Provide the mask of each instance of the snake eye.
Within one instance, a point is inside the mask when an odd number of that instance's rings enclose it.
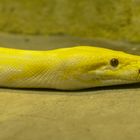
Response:
[[[113,57],[110,61],[111,66],[116,67],[117,67],[119,63],[118,59],[114,58]]]

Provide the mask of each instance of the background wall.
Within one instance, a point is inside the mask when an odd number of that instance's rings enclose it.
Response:
[[[115,40],[122,40],[134,42],[140,42],[140,30],[139,26],[140,22],[140,0],[116,0],[118,1],[110,0],[36,0],[32,1],[26,0],[0,0],[0,32],[4,32],[28,34],[33,34],[40,35],[38,34],[53,35],[71,35],[84,37],[91,38],[107,38]]]

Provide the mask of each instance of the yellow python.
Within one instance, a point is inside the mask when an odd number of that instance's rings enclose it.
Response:
[[[139,82],[140,80],[140,56],[133,55],[118,51],[111,50],[103,48],[94,47],[86,46],[76,46],[78,47],[64,48],[54,50],[44,51],[39,51],[23,50],[4,48],[0,48],[0,86],[3,87],[26,88],[48,88],[66,90],[73,90],[103,86],[123,84]]]

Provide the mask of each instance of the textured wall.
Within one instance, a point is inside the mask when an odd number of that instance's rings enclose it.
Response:
[[[140,0],[116,0],[118,1],[112,0],[36,0],[32,1],[26,0],[0,0],[0,30],[6,32],[18,33],[31,34],[45,34],[49,35],[64,34],[88,37],[89,38],[102,37],[121,40],[137,41],[137,43],[140,39]]]

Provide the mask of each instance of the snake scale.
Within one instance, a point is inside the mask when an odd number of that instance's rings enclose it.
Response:
[[[102,48],[91,46],[78,46],[74,47],[55,49],[56,50],[41,51],[25,50],[6,48],[0,48],[0,87],[23,88],[46,88],[66,90],[73,90],[89,88],[100,86],[106,86],[122,84],[133,83],[140,81],[140,56],[128,54],[124,52],[118,51]]]

